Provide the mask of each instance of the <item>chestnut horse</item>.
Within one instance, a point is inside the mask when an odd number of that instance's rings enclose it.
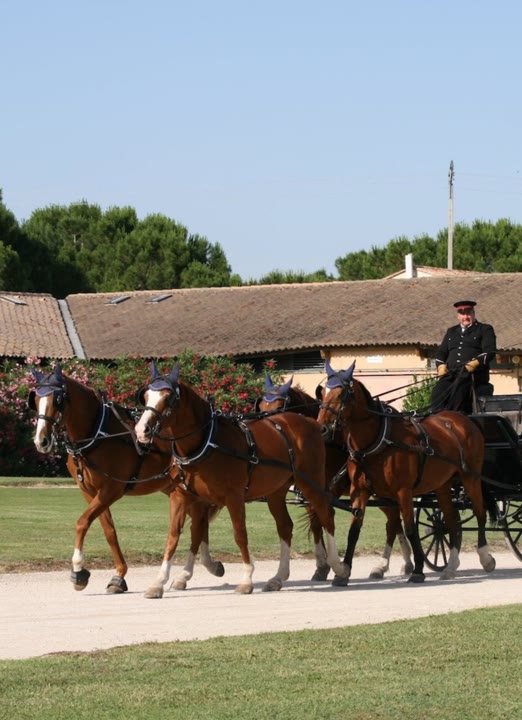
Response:
[[[157,432],[168,433],[172,442],[173,471],[190,491],[204,502],[228,509],[232,523],[235,541],[240,551],[243,564],[243,573],[236,592],[246,594],[252,593],[254,565],[249,550],[246,522],[246,501],[264,498],[275,520],[280,540],[280,559],[277,574],[265,584],[263,591],[280,590],[289,573],[289,563],[293,524],[289,516],[285,500],[290,485],[294,483],[312,507],[322,528],[326,531],[326,558],[317,556],[318,565],[327,561],[339,577],[347,577],[347,570],[339,558],[335,541],[334,515],[325,481],[324,445],[319,425],[310,418],[293,413],[247,419],[218,413],[211,402],[201,397],[191,385],[179,379],[179,367],[175,366],[169,374],[162,377],[153,363],[151,382],[140,391],[140,400],[145,407],[135,429],[138,440],[143,444],[152,442]],[[171,555],[168,542],[162,566],[155,585],[148,590],[160,598],[168,578]]]
[[[58,363],[52,373],[46,375],[33,369],[36,386],[30,393],[28,404],[38,414],[34,440],[38,452],[50,453],[58,436],[62,436],[68,453],[67,467],[86,500],[89,508],[77,520],[71,579],[76,590],[83,590],[88,584],[90,573],[84,566],[84,541],[89,528],[95,519],[99,519],[114,559],[116,573],[107,586],[107,593],[121,593],[128,589],[125,579],[128,567],[121,550],[109,506],[125,495],[139,496],[161,491],[169,496],[171,530],[174,539],[178,540],[188,512],[192,519],[190,553],[185,566],[175,582],[177,589],[184,589],[187,581],[192,575],[196,554],[200,548],[202,562],[212,575],[221,576],[225,573],[222,563],[211,558],[208,548],[208,523],[218,509],[196,503],[194,497],[183,490],[170,473],[171,460],[170,445],[156,443],[147,453],[140,452],[133,439],[134,417],[126,408],[113,403],[108,403],[94,390],[63,373]]]
[[[399,414],[387,414],[380,402],[374,400],[364,385],[353,377],[355,362],[346,370],[336,371],[326,362],[327,388],[320,388],[321,406],[317,422],[330,430],[339,429],[343,435],[352,460],[349,464],[350,492],[353,507],[360,512],[354,516],[349,533],[344,563],[350,568],[368,500],[372,495],[398,501],[406,535],[412,547],[414,558],[414,570],[408,581],[423,582],[424,555],[414,520],[414,497],[435,492],[451,537],[449,561],[442,575],[443,579],[454,578],[459,564],[459,513],[452,499],[452,488],[459,477],[472,505],[478,524],[478,554],[484,571],[491,572],[496,566],[488,548],[485,531],[486,511],[482,493],[481,476],[484,454],[484,438],[478,426],[469,417],[453,411],[443,411],[419,420]]]
[[[292,387],[293,377],[281,386],[274,385],[271,378],[268,374],[265,379],[265,393],[256,403],[256,411],[261,412],[276,412],[287,411],[298,412],[317,419],[319,411],[319,401],[311,396],[298,386]],[[411,547],[404,533],[398,507],[380,507],[387,519],[386,524],[386,541],[384,550],[378,564],[370,571],[370,579],[382,579],[389,568],[389,564],[394,542],[398,536],[402,556],[404,561],[401,570],[403,574],[411,574],[413,567],[411,560]],[[349,483],[347,467],[348,461],[348,452],[342,434],[338,430],[334,437],[325,441],[326,458],[326,478],[330,485],[330,489],[336,497],[349,493]],[[323,568],[318,568],[312,579],[317,580],[326,580],[329,569],[327,565]]]

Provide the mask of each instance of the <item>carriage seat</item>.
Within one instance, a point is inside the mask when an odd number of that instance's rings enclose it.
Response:
[[[486,396],[482,395],[478,397],[478,405],[481,412],[486,413],[490,413],[505,416],[510,422],[519,437],[522,433],[522,395],[508,395]]]

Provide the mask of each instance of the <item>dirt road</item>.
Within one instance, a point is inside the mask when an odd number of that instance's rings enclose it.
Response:
[[[475,553],[463,553],[457,579],[443,582],[429,570],[424,585],[407,584],[399,574],[400,557],[392,558],[391,575],[381,582],[369,580],[367,576],[376,558],[356,558],[353,575],[348,588],[334,588],[328,583],[317,583],[309,581],[314,569],[312,560],[294,560],[291,564],[291,577],[281,592],[261,593],[262,586],[275,572],[275,562],[257,562],[254,576],[255,590],[251,596],[239,596],[233,592],[241,571],[240,564],[227,564],[224,578],[215,578],[199,565],[186,591],[167,591],[161,600],[146,600],[142,594],[156,577],[157,567],[131,568],[127,577],[130,592],[117,596],[106,596],[105,587],[112,573],[106,570],[93,570],[89,586],[82,592],[75,592],[65,572],[0,574],[0,659],[26,658],[64,651],[87,651],[146,642],[159,642],[315,628],[326,628],[380,622],[460,611],[465,609],[516,603],[522,601],[522,565],[512,553],[496,551],[497,568],[491,576],[484,573]]]

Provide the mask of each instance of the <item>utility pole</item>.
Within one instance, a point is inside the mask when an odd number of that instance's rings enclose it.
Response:
[[[453,191],[454,169],[454,164],[451,160],[448,176],[449,180],[449,207],[448,230],[448,257],[447,264],[448,270],[453,270]]]

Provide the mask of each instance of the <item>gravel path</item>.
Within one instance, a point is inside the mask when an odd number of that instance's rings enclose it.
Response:
[[[26,658],[67,651],[89,651],[146,642],[186,641],[214,637],[316,628],[330,628],[457,612],[465,609],[517,603],[522,599],[522,565],[512,553],[496,551],[497,568],[493,574],[484,574],[475,553],[464,553],[456,580],[443,582],[429,570],[424,585],[407,584],[399,574],[400,558],[392,557],[391,574],[383,582],[369,580],[368,575],[376,557],[356,558],[353,575],[348,588],[334,588],[328,583],[310,582],[314,567],[312,560],[294,560],[291,564],[291,578],[279,593],[262,593],[262,586],[275,572],[276,563],[269,561],[258,562],[254,573],[255,589],[251,596],[239,596],[233,592],[241,571],[240,564],[227,564],[224,578],[215,578],[198,566],[186,592],[169,590],[161,600],[146,600],[142,594],[157,575],[157,567],[130,568],[127,578],[130,590],[123,595],[111,596],[105,594],[105,587],[112,574],[107,570],[92,571],[90,585],[82,592],[76,592],[69,581],[67,572],[53,572],[0,574],[0,659]]]

